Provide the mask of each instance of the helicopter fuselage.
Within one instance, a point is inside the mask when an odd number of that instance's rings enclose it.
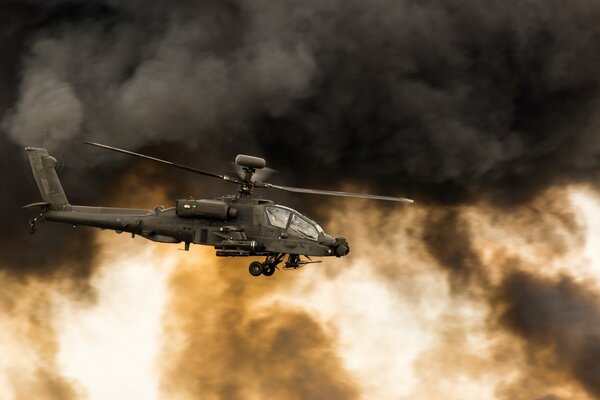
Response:
[[[280,253],[307,256],[344,256],[350,251],[346,239],[326,234],[318,224],[292,209],[277,204],[268,200],[227,196],[218,199],[202,200],[186,199],[177,201],[176,207],[165,208],[159,205],[154,210],[66,205],[60,210],[49,209],[44,214],[44,220],[109,229],[121,233],[125,232],[157,242],[170,243],[185,243],[186,249],[192,244],[214,246],[218,256],[260,256]]]

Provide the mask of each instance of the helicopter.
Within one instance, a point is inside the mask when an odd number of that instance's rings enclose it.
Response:
[[[264,182],[262,178],[269,171],[263,158],[241,154],[234,158],[238,176],[221,175],[142,154],[93,142],[84,142],[89,145],[137,157],[186,171],[238,185],[238,194],[208,199],[176,199],[174,207],[157,206],[154,210],[73,205],[69,203],[57,174],[58,161],[43,148],[25,147],[34,177],[41,194],[43,201],[26,205],[26,209],[41,208],[40,214],[29,222],[29,233],[34,234],[38,224],[48,221],[95,227],[112,230],[118,233],[128,232],[133,239],[136,235],[155,242],[168,243],[184,243],[184,250],[188,252],[191,244],[214,246],[218,257],[265,257],[264,262],[252,261],[249,266],[249,273],[253,276],[272,276],[283,261],[282,270],[297,269],[311,263],[317,263],[311,257],[335,256],[342,257],[349,253],[350,247],[346,237],[328,235],[319,224],[294,209],[252,195],[254,188],[273,189],[290,192],[413,203],[412,199],[377,195],[282,186]]]

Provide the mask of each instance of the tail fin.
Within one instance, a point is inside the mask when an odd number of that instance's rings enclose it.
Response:
[[[69,204],[56,172],[57,160],[49,155],[46,149],[27,147],[25,149],[28,155],[35,179],[44,201],[50,204],[51,209],[65,209]]]

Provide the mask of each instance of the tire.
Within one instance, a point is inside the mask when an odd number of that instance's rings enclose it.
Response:
[[[249,267],[249,271],[251,275],[256,277],[261,275],[262,274],[263,274],[264,269],[263,264],[257,261],[253,261],[255,262],[250,263]]]
[[[270,265],[265,265],[263,269],[263,275],[268,276],[272,276],[275,272],[276,268],[274,266]]]

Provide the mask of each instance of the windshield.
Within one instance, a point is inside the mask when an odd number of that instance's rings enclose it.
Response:
[[[313,240],[318,240],[318,232],[315,226],[310,223],[306,220],[293,213],[291,222],[289,228],[289,232],[294,235],[302,237]]]
[[[276,207],[266,207],[266,211],[270,224],[277,227],[284,229],[287,227],[288,219],[289,219],[290,211],[282,208]]]
[[[319,234],[324,232],[322,228],[315,222],[305,217],[296,211],[282,206],[271,207],[265,207],[269,223],[273,226],[283,229],[287,228],[289,233],[295,236],[313,240],[318,240]]]

